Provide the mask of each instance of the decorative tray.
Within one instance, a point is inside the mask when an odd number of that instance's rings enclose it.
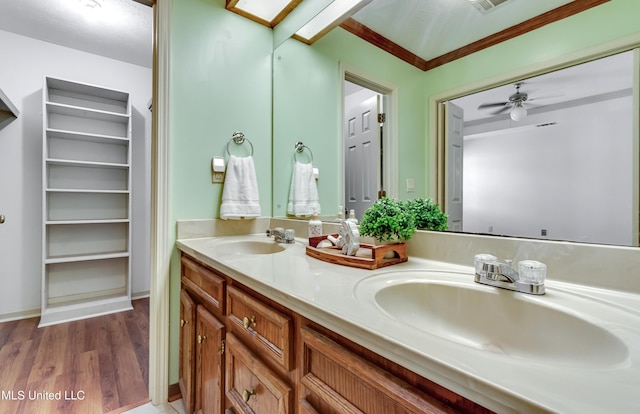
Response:
[[[360,247],[355,257],[343,254],[341,249],[335,246],[317,247],[321,241],[326,240],[328,235],[323,235],[309,238],[309,246],[306,247],[306,254],[317,259],[336,264],[353,267],[367,269],[371,270],[404,262],[408,260],[405,243],[398,243],[375,246],[373,245],[360,243]],[[335,233],[334,237],[339,236]]]

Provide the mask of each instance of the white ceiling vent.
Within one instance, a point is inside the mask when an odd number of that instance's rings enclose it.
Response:
[[[497,7],[505,3],[510,0],[472,0],[473,6],[477,9],[483,14],[487,14],[488,12],[492,11]]]

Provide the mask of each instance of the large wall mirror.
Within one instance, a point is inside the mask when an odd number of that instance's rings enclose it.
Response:
[[[313,151],[313,163],[319,169],[318,188],[323,217],[330,221],[344,205],[343,133],[344,67],[347,64],[391,85],[397,93],[395,164],[389,195],[406,200],[413,197],[436,197],[449,214],[453,202],[447,198],[451,193],[444,184],[447,171],[444,146],[437,157],[437,148],[428,141],[439,134],[431,132],[439,129],[434,125],[439,117],[444,120],[444,106],[461,108],[462,144],[459,188],[463,210],[460,210],[458,223],[451,222],[450,231],[638,247],[639,144],[638,142],[639,51],[619,49],[581,57],[581,63],[553,61],[553,69],[562,68],[550,73],[537,65],[534,74],[521,67],[517,79],[512,72],[500,79],[494,76],[481,90],[475,82],[466,92],[460,87],[447,96],[446,92],[428,97],[427,74],[338,29],[312,46],[288,38],[273,50],[273,217],[285,217],[292,167],[295,158],[294,143],[300,140]],[[527,115],[517,122],[510,116],[515,103],[509,99],[519,94],[526,97],[522,105]],[[435,114],[442,107],[442,118]]]
[[[628,246],[638,246],[639,160],[638,127],[638,81],[637,50],[630,50],[534,77],[524,79],[476,93],[439,102],[444,126],[440,138],[443,165],[440,197],[449,217],[451,230],[462,232]]]

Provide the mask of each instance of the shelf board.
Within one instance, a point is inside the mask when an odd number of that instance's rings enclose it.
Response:
[[[126,124],[129,122],[130,118],[129,114],[124,114],[81,107],[70,105],[51,102],[47,102],[46,106],[48,113],[82,118]]]
[[[122,258],[130,257],[130,253],[127,251],[119,251],[117,252],[107,252],[98,254],[76,255],[63,256],[49,257],[45,259],[45,264],[53,264],[66,263],[88,261],[103,260],[107,259]]]
[[[81,295],[53,299],[42,311],[39,327],[47,326],[59,323],[77,320],[124,311],[132,309],[131,299],[124,288],[123,289],[94,292],[91,296]]]
[[[0,129],[7,125],[12,121],[18,117],[19,112],[13,103],[9,99],[4,92],[0,88]]]
[[[129,164],[110,163],[87,161],[68,160],[60,159],[55,159],[47,158],[46,161],[47,165],[67,166],[78,167],[101,168],[127,169],[129,169]]]
[[[47,77],[46,82],[48,88],[69,92],[81,95],[86,95],[89,97],[93,97],[121,102],[124,106],[129,98],[129,93],[112,89],[108,89],[104,87],[62,79]]]
[[[49,128],[47,128],[46,133],[48,138],[53,138],[82,141],[90,141],[98,143],[115,144],[124,146],[129,145],[130,139],[126,137],[87,133],[72,131]]]
[[[85,189],[67,189],[51,188],[47,188],[44,190],[48,193],[74,193],[97,194],[128,194],[131,192],[127,190],[107,190]]]
[[[105,224],[124,223],[128,223],[131,221],[128,219],[80,219],[78,220],[49,220],[44,223],[47,225],[69,225],[98,224]]]

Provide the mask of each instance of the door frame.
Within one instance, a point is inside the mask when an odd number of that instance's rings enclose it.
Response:
[[[172,249],[169,232],[170,226],[169,146],[170,142],[169,129],[170,51],[171,0],[156,0],[154,7],[152,90],[152,137],[151,160],[151,234],[149,341],[149,398],[154,405],[166,403],[168,399],[169,376],[170,286],[170,262]]]
[[[387,118],[382,127],[383,145],[383,168],[382,175],[386,194],[390,197],[397,197],[398,193],[398,121],[398,87],[386,81],[341,61],[340,66],[340,121],[339,125],[340,147],[339,152],[341,161],[339,177],[344,177],[345,173],[344,128],[345,122],[344,81],[352,82],[382,95],[383,107]],[[344,197],[345,191],[344,180],[339,180],[339,193]]]

